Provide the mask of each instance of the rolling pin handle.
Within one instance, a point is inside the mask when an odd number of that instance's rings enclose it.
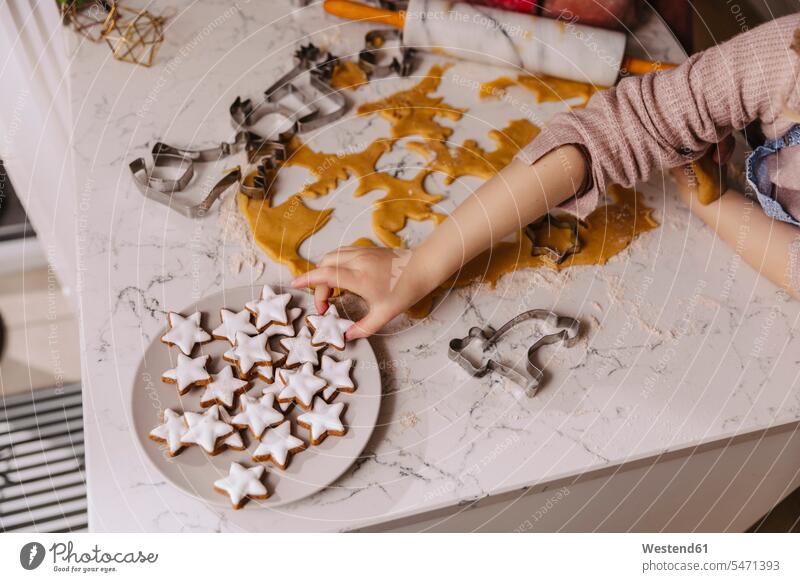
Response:
[[[392,26],[403,30],[405,16],[404,12],[397,12],[385,9],[375,7],[361,3],[348,0],[324,0],[324,10],[330,14],[342,18],[352,20],[367,20]]]

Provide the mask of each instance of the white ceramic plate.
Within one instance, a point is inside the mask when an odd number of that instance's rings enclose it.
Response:
[[[266,469],[265,483],[272,495],[265,501],[249,500],[242,511],[277,506],[297,501],[323,489],[343,474],[362,452],[372,434],[379,413],[381,394],[380,374],[376,357],[368,341],[361,339],[347,344],[343,353],[328,347],[322,351],[338,359],[351,358],[355,361],[352,374],[357,390],[351,394],[338,393],[334,402],[346,402],[343,419],[348,431],[344,437],[328,436],[320,445],[310,446],[309,432],[295,423],[300,410],[295,405],[286,415],[292,422],[292,433],[306,442],[308,448],[292,457],[286,470],[282,471],[269,463],[262,463]],[[161,382],[163,372],[174,367],[179,349],[160,342],[161,332],[155,337],[145,353],[137,372],[132,401],[132,416],[137,438],[146,455],[169,482],[191,495],[217,505],[231,506],[229,499],[213,490],[213,482],[228,473],[230,462],[235,461],[250,467],[257,464],[251,460],[249,452],[257,443],[242,430],[249,451],[227,451],[210,457],[199,447],[192,445],[171,459],[164,453],[164,446],[147,438],[150,430],[161,423],[161,412],[166,408],[182,411],[202,411],[199,401],[203,390],[196,387],[184,396],[179,395],[174,385]],[[203,312],[202,326],[209,332],[220,323],[219,309],[224,308],[237,311],[260,293],[261,286],[238,288],[211,295],[179,310],[185,316],[197,310]],[[215,340],[195,349],[192,355],[210,354],[208,370],[216,372],[225,364],[221,355],[230,346],[225,340]],[[315,312],[311,295],[293,290],[285,290],[294,296],[290,305],[303,308],[303,315],[294,322],[297,331],[304,323],[305,315]],[[247,395],[259,396],[266,383],[259,379],[253,379]],[[271,338],[274,350],[279,352],[275,338]]]

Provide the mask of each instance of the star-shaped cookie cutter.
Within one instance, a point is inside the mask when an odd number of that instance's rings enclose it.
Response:
[[[561,220],[550,214],[547,214],[534,222],[526,226],[524,231],[526,235],[532,243],[531,252],[531,256],[544,256],[555,264],[559,265],[570,256],[579,252],[582,248],[582,242],[580,238],[579,228],[580,222],[576,220],[572,221]],[[539,245],[537,239],[537,230],[539,226],[546,222],[551,226],[560,229],[570,230],[572,235],[572,244],[565,249],[561,250],[548,246]]]
[[[541,386],[544,376],[544,370],[536,365],[534,358],[536,351],[543,346],[557,343],[561,343],[568,347],[573,346],[580,336],[580,322],[572,317],[562,316],[550,310],[534,309],[519,314],[497,330],[490,326],[484,327],[471,327],[467,336],[452,339],[449,343],[448,357],[458,364],[473,377],[480,378],[491,372],[497,372],[524,388],[527,396],[534,397]],[[529,320],[538,320],[560,330],[543,336],[528,348],[526,362],[527,377],[513,368],[491,358],[485,359],[485,354],[512,328],[520,323]],[[483,342],[481,360],[477,363],[463,352],[475,340]]]

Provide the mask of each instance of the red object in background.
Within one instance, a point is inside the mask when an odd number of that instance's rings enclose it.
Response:
[[[519,12],[533,14],[556,19],[560,18],[582,24],[610,29],[622,30],[633,27],[638,21],[638,10],[639,0],[464,0],[469,3],[477,4]]]

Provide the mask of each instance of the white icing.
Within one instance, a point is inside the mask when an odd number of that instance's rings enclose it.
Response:
[[[286,387],[279,374],[275,374],[275,382],[266,386],[262,390],[262,395],[273,394],[276,400],[277,400],[279,393]],[[282,402],[278,401],[278,407],[284,412],[288,411],[291,408],[293,401]]]
[[[304,326],[296,336],[281,339],[280,344],[288,353],[284,366],[292,367],[298,364],[310,363],[317,366],[319,362],[318,350],[323,346],[313,346],[311,342],[311,334],[308,328]]]
[[[206,389],[201,398],[201,405],[206,406],[212,403],[217,403],[229,408],[233,406],[235,398],[239,393],[246,391],[248,382],[234,377],[231,366],[225,366],[221,371],[216,374],[212,374],[212,381],[206,387]]]
[[[242,332],[237,332],[234,346],[229,350],[224,353],[223,358],[228,361],[236,364],[241,376],[245,377],[249,376],[254,366],[258,364],[272,363],[272,356],[270,351],[267,346],[268,336],[264,333],[251,337]]]
[[[256,318],[255,324],[258,330],[263,330],[271,323],[277,323],[283,325],[288,324],[287,307],[291,299],[291,295],[287,293],[281,294],[276,294],[272,288],[265,284],[259,300],[247,302],[245,306],[247,310],[253,314]]]
[[[270,323],[264,331],[269,337],[279,335],[290,337],[295,336],[295,329],[293,324],[302,314],[302,309],[297,307],[288,308],[287,315],[288,313],[288,323],[283,325],[275,323]]]
[[[270,323],[264,331],[270,337],[279,335],[289,337],[293,337],[296,332],[293,324],[302,314],[303,310],[298,307],[292,307],[287,310],[287,318],[288,322],[286,324]]]
[[[275,369],[271,363],[262,365],[256,367],[256,372],[257,376],[265,382],[270,384],[274,382],[275,374]]]
[[[211,377],[206,368],[206,366],[209,356],[205,355],[194,358],[187,356],[182,353],[178,353],[176,367],[166,371],[162,374],[162,379],[171,383],[175,383],[180,394],[185,394],[192,386],[197,385],[205,384],[209,382]]]
[[[248,428],[255,437],[259,438],[269,426],[273,426],[279,423],[284,419],[283,415],[274,408],[274,394],[267,394],[258,399],[244,395],[241,399],[242,411],[233,417],[232,422],[233,425],[240,428]]]
[[[219,439],[231,435],[234,431],[232,426],[227,423],[220,420],[220,408],[215,404],[203,413],[187,412],[183,415],[188,426],[188,430],[181,440],[183,445],[197,444],[207,452],[212,453],[216,450],[216,446]]]
[[[182,415],[170,409],[165,409],[163,415],[163,424],[156,427],[149,433],[152,438],[166,444],[170,455],[173,456],[179,452],[184,446],[181,442],[188,430]]]
[[[291,422],[287,420],[277,426],[270,429],[261,437],[259,445],[252,454],[253,461],[266,461],[271,460],[273,464],[282,469],[286,467],[289,454],[299,452],[305,448],[305,442],[290,433],[290,428]]]
[[[324,390],[322,395],[325,400],[330,400],[337,391],[348,392],[354,392],[355,386],[350,376],[350,371],[353,363],[352,359],[347,359],[339,361],[327,355],[323,355],[321,361],[321,368],[317,374],[329,384]]]
[[[176,345],[186,355],[190,356],[195,344],[208,342],[212,339],[210,335],[200,327],[201,316],[201,312],[196,312],[188,317],[184,317],[177,313],[169,312],[168,316],[169,330],[162,336],[161,340],[170,345]]]
[[[345,332],[352,326],[354,322],[340,317],[337,309],[335,305],[331,305],[324,315],[308,315],[306,318],[309,325],[313,328],[314,332],[312,340],[313,344],[319,346],[330,345],[338,349],[344,349],[345,345]]]
[[[259,333],[250,320],[251,314],[245,309],[238,312],[234,312],[226,309],[220,309],[221,324],[211,332],[214,338],[228,340],[231,344],[235,344],[237,331],[250,335]]]
[[[268,492],[266,487],[261,481],[265,469],[261,465],[247,468],[233,461],[230,466],[228,477],[214,481],[214,487],[228,495],[232,502],[234,507],[238,508],[246,497],[254,498],[264,498],[268,497]]]
[[[245,446],[241,434],[237,431],[236,431],[225,439],[222,444],[231,449],[239,451],[245,450]]]
[[[312,364],[307,363],[297,370],[287,370],[283,369],[277,372],[285,387],[280,391],[278,398],[280,402],[288,402],[293,401],[299,405],[306,411],[310,408],[315,395],[326,386],[326,381],[316,376]]]
[[[345,428],[340,418],[344,408],[344,403],[340,402],[332,404],[327,404],[321,399],[316,399],[314,402],[313,410],[304,413],[298,417],[297,421],[299,425],[310,430],[311,436],[312,444],[318,444],[329,434],[341,434],[345,432]]]

